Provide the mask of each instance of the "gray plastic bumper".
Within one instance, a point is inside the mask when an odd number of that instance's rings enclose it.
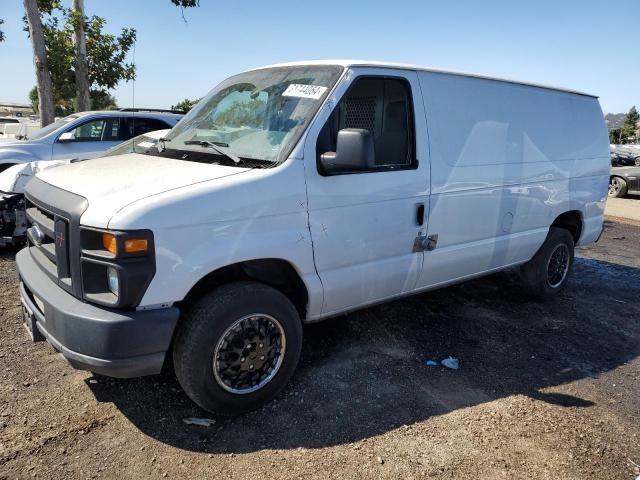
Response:
[[[68,293],[52,281],[33,260],[28,249],[24,249],[15,256],[20,283],[20,291],[25,326],[34,341],[45,340],[64,356],[73,367],[115,377],[126,378],[160,373],[168,350],[179,315],[178,307],[143,311],[130,310],[126,311],[112,310],[82,302]]]

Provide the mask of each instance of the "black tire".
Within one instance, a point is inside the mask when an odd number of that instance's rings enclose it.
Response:
[[[625,196],[628,188],[627,183],[622,177],[614,176],[610,178],[610,181],[608,191],[608,196],[615,198],[621,198]]]
[[[287,384],[296,368],[302,348],[302,324],[296,309],[286,296],[267,285],[251,282],[238,282],[219,287],[199,300],[186,314],[178,329],[173,348],[173,357],[175,373],[181,386],[189,397],[202,408],[216,415],[229,416],[237,415],[256,409],[273,399]],[[224,380],[231,382],[240,378],[231,367],[216,369],[222,360],[214,360],[215,349],[220,348],[216,357],[221,359],[220,352],[225,348],[235,347],[238,343],[221,341],[224,335],[248,335],[243,328],[229,329],[242,319],[246,322],[267,322],[281,342],[272,342],[272,337],[259,345],[274,345],[267,354],[265,379],[267,383],[253,391],[234,392],[230,390],[235,384],[229,385]],[[244,342],[246,355],[257,354],[257,342]],[[245,369],[241,375],[247,376],[248,362],[236,367]],[[274,354],[279,360],[268,363]],[[224,379],[220,375],[230,375],[232,380]],[[246,331],[254,333],[259,331],[250,328]],[[233,351],[222,355],[236,355]],[[254,361],[264,360],[264,355]],[[272,373],[269,381],[268,371]]]
[[[532,259],[521,267],[521,278],[526,289],[534,298],[542,300],[555,296],[563,289],[569,278],[574,262],[574,239],[570,232],[563,228],[551,227],[544,243]],[[567,265],[564,266],[565,253]],[[560,269],[564,272],[561,276]],[[555,264],[559,268],[554,268]]]

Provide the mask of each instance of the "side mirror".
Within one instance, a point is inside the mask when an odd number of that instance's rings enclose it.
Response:
[[[326,172],[367,170],[375,166],[375,160],[374,143],[371,133],[365,129],[343,129],[338,132],[337,139],[336,152],[327,152],[321,155],[320,160],[323,168]]]
[[[70,142],[75,140],[75,136],[73,132],[64,132],[59,136],[58,141],[59,142],[63,143]]]

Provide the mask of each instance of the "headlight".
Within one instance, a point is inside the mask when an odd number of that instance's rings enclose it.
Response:
[[[119,281],[118,274],[116,269],[112,267],[107,267],[107,280],[109,288],[112,293],[117,296],[119,295]]]
[[[154,234],[149,230],[106,230],[87,227],[81,227],[80,237],[81,249],[80,255],[83,298],[90,302],[115,308],[128,308],[138,306],[155,273]]]

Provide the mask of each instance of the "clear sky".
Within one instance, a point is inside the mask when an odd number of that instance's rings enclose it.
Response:
[[[640,0],[542,0],[528,1],[506,0],[390,0],[257,1],[201,0],[201,8],[185,10],[186,24],[177,8],[167,0],[85,0],[86,12],[106,17],[109,31],[118,32],[121,27],[135,27],[138,33],[135,59],[138,71],[135,88],[137,106],[165,108],[184,98],[200,97],[227,76],[245,69],[266,64],[306,59],[351,58],[413,63],[500,76],[566,87],[600,95],[604,112],[625,112],[634,104],[640,106]],[[0,15],[7,40],[0,44],[0,100],[24,102],[35,81],[29,40],[22,28],[23,0],[0,0]],[[114,91],[120,106],[131,106],[132,84],[123,83]]]

